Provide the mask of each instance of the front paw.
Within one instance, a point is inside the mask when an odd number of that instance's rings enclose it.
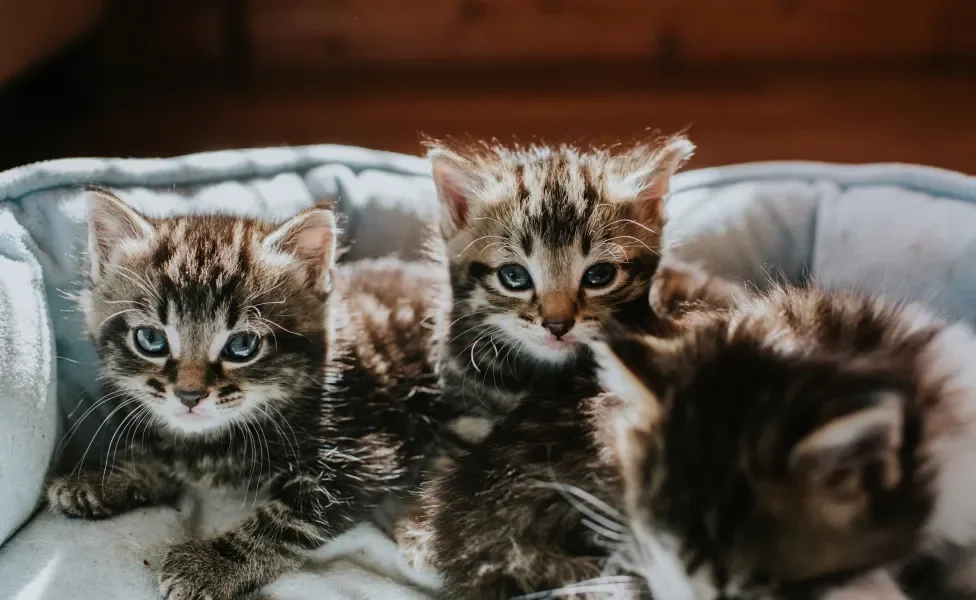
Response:
[[[224,557],[211,540],[192,540],[171,547],[164,559],[159,577],[159,586],[162,596],[168,600],[233,600],[237,595],[237,588],[234,584],[234,576],[237,570],[234,562]]]
[[[649,298],[652,310],[661,317],[675,316],[680,312],[681,308],[700,299],[702,290],[707,284],[709,277],[705,271],[695,265],[667,261],[662,263],[658,268],[653,278]]]
[[[71,476],[54,478],[49,484],[47,490],[47,500],[52,511],[71,517],[87,519],[102,519],[110,517],[118,512],[115,506],[104,494],[104,486],[80,479],[76,479]]]

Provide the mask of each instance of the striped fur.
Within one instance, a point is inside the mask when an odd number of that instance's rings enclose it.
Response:
[[[663,205],[672,174],[690,157],[693,147],[684,137],[677,136],[627,148],[593,149],[539,146],[508,148],[495,146],[457,147],[435,142],[430,149],[434,178],[443,209],[442,228],[450,262],[454,304],[445,373],[445,397],[465,416],[452,424],[453,431],[468,444],[487,438],[467,455],[455,454],[461,465],[452,472],[450,460],[424,493],[418,515],[399,524],[398,541],[414,563],[432,563],[445,574],[447,596],[462,598],[500,598],[536,583],[562,581],[592,571],[592,557],[561,561],[560,537],[531,549],[526,545],[511,546],[505,537],[485,541],[478,521],[453,518],[463,513],[469,490],[505,485],[508,464],[522,462],[522,456],[496,451],[495,439],[540,435],[574,451],[587,446],[586,435],[573,418],[560,419],[578,410],[574,399],[594,394],[594,365],[586,344],[600,334],[602,320],[614,317],[641,331],[656,331],[660,325],[647,303],[647,293],[658,262],[664,216]],[[508,289],[503,282],[503,268],[513,265],[526,269],[532,282],[523,290]],[[504,519],[514,531],[524,526],[548,531],[562,516],[531,523],[519,517],[517,506]],[[614,275],[605,285],[586,285],[588,269],[609,264]],[[514,571],[506,568],[508,551],[529,553]],[[532,417],[543,413],[555,420],[549,431],[540,431]],[[570,325],[561,336],[545,325],[553,320]],[[533,490],[523,496],[528,504],[536,494],[548,499],[548,492]],[[490,423],[501,418],[505,431],[491,431]]]
[[[601,387],[581,385],[568,394],[534,396],[509,413],[455,469],[435,482],[431,551],[444,571],[448,598],[496,600],[526,593],[533,597],[620,598],[671,600],[904,598],[895,579],[902,563],[924,555],[974,543],[976,518],[971,501],[976,463],[976,371],[968,365],[976,340],[968,326],[940,322],[920,308],[852,294],[780,287],[757,297],[687,265],[671,263],[655,275],[654,300],[672,315],[672,332],[666,337],[639,335],[617,326],[593,346],[599,369]],[[971,559],[964,559],[949,581],[959,590],[972,590]]]
[[[658,599],[720,600],[731,598],[906,598],[893,579],[901,565],[931,551],[974,544],[976,511],[971,509],[976,438],[976,371],[967,363],[976,347],[976,337],[966,325],[943,323],[918,307],[850,293],[778,288],[766,294],[723,301],[727,308],[691,307],[681,318],[686,331],[667,340],[619,333],[599,352],[602,383],[624,401],[613,436],[622,481],[620,510],[628,515],[633,542],[623,553],[631,570],[646,575]],[[695,300],[701,277],[655,286]],[[676,567],[670,577],[664,577],[663,563]]]
[[[170,600],[229,600],[251,592],[301,562],[301,551],[319,546],[367,515],[389,493],[407,488],[447,417],[440,399],[437,370],[439,345],[446,331],[450,291],[444,267],[386,259],[334,266],[336,225],[329,209],[313,208],[278,228],[254,220],[215,216],[198,216],[156,220],[142,217],[106,191],[93,191],[91,221],[91,284],[81,298],[89,330],[99,350],[106,402],[112,403],[115,451],[105,467],[57,477],[50,484],[47,495],[52,509],[73,517],[100,518],[174,498],[190,480],[267,492],[271,500],[240,526],[210,538],[193,540],[171,547],[159,573],[162,592]],[[244,331],[259,335],[258,353],[246,361],[230,360],[227,339]],[[140,349],[137,328],[149,326],[166,333],[169,350],[149,357]],[[174,392],[199,389],[203,399],[189,409]]]
[[[535,388],[546,390],[551,382],[590,368],[585,343],[598,335],[601,319],[614,315],[642,328],[652,318],[645,298],[658,258],[664,217],[662,197],[667,193],[670,177],[690,156],[694,146],[681,136],[627,148],[581,150],[570,146],[538,146],[507,148],[495,146],[457,147],[435,142],[430,148],[434,177],[444,213],[442,226],[449,255],[454,301],[447,369],[448,394],[469,409],[484,407],[493,414],[503,414]],[[532,284],[523,290],[507,290],[500,279],[500,268],[512,265],[527,269]],[[591,288],[583,284],[587,269],[602,263],[612,265],[615,275],[609,284]],[[546,321],[567,323],[568,331],[559,338],[545,328]]]

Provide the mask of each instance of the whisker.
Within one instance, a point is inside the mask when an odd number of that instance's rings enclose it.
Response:
[[[487,308],[482,310],[470,312],[457,318],[448,325],[449,327],[454,325],[460,321],[464,319],[469,317],[487,312]]]
[[[495,238],[507,241],[504,237],[500,236],[490,235],[484,235],[474,240],[458,253],[456,257],[461,257],[469,248],[478,242],[487,239]]]
[[[127,406],[139,401],[135,396],[124,401],[113,409],[104,419],[93,434],[89,443],[72,473],[77,469],[80,478],[82,464],[83,465],[89,451],[96,440],[100,431],[106,424],[110,422],[113,415]]]
[[[638,222],[631,219],[619,219],[613,223],[615,224],[620,223],[627,223],[635,225],[647,231],[653,235],[658,235],[659,232],[650,228],[643,224]]]
[[[138,312],[141,310],[133,307],[128,309],[124,309],[110,315],[101,321],[99,327],[103,327],[105,323],[114,318],[122,314],[133,312]]]
[[[581,593],[616,594],[633,587],[638,584],[633,576],[605,576],[584,581],[564,587],[517,596],[511,600],[538,600],[550,598],[566,597]]]
[[[613,529],[619,528],[621,523],[627,520],[621,513],[598,498],[587,492],[575,486],[557,483],[547,482],[538,482],[537,486],[554,489],[575,498],[572,502],[580,501],[586,504],[581,504],[589,517],[599,522],[606,520],[613,519],[612,524]],[[593,508],[603,511],[604,516],[594,512]]]

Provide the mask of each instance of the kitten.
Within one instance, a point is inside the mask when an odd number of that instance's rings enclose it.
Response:
[[[450,301],[446,268],[385,258],[335,267],[336,224],[332,211],[313,207],[276,228],[252,219],[212,216],[153,219],[139,215],[107,191],[94,189],[91,203],[89,285],[81,297],[88,330],[98,347],[105,390],[118,430],[112,441],[127,446],[106,466],[52,479],[47,494],[51,509],[69,516],[99,519],[147,505],[169,502],[192,480],[265,491],[271,499],[238,527],[208,539],[194,539],[171,547],[161,567],[160,584],[163,596],[175,600],[228,600],[250,593],[301,562],[301,551],[320,546],[368,514],[388,492],[404,490],[447,416],[440,398],[437,369]]]
[[[494,426],[482,442],[458,460],[457,466],[435,479],[425,491],[427,560],[441,575],[443,598],[453,600],[507,600],[524,594],[535,599],[537,591],[562,590],[550,597],[570,597],[569,589],[582,590],[603,573],[609,554],[607,542],[614,542],[621,533],[607,530],[604,517],[585,506],[616,506],[619,486],[606,426],[617,399],[602,393],[589,378],[566,392],[536,394],[518,405]],[[640,586],[616,586],[624,598],[639,598]],[[596,589],[590,598],[607,598],[606,590]]]
[[[782,288],[714,310],[698,308],[687,311],[686,331],[667,340],[616,332],[606,345],[596,343],[602,381],[625,405],[614,416],[613,452],[620,464],[621,504],[633,541],[623,553],[634,572],[645,575],[655,598],[713,600],[725,598],[906,598],[894,578],[900,566],[927,553],[942,557],[950,548],[963,549],[963,559],[949,577],[949,586],[960,592],[976,593],[971,549],[976,541],[976,510],[971,501],[976,472],[976,370],[969,363],[976,348],[976,337],[968,325],[941,322],[920,308],[852,294]]]
[[[441,229],[449,260],[454,301],[445,368],[445,398],[463,415],[450,425],[456,438],[434,470],[443,471],[488,433],[493,422],[528,397],[577,393],[572,388],[591,385],[595,379],[594,364],[585,345],[600,332],[600,320],[613,316],[640,330],[653,330],[658,324],[646,300],[658,257],[665,217],[663,204],[672,176],[692,154],[694,146],[682,135],[624,148],[596,149],[538,146],[507,148],[499,146],[456,147],[434,141],[430,145],[433,178],[443,210]],[[396,526],[395,536],[408,561],[418,567],[427,565],[429,533],[421,500]]]
[[[537,146],[508,148],[493,146],[458,148],[435,142],[429,146],[434,180],[443,211],[442,230],[448,251],[454,300],[446,369],[447,389],[445,395],[486,417],[502,415],[535,391],[552,391],[577,375],[593,371],[586,344],[600,332],[600,321],[612,315],[636,327],[646,328],[653,317],[646,300],[651,277],[657,265],[664,217],[662,198],[667,194],[672,174],[691,156],[694,146],[681,135],[624,149],[617,148],[584,150],[568,146]]]
[[[708,276],[693,266],[669,263],[657,270],[651,302],[671,309],[673,330],[668,338],[641,336],[613,327],[607,342],[593,342],[604,390],[538,398],[520,404],[453,470],[430,487],[432,562],[442,570],[446,597],[495,600],[524,594],[528,597],[643,598],[686,600],[813,598],[836,600],[905,598],[893,574],[910,559],[954,547],[972,547],[976,533],[976,511],[969,508],[976,458],[976,373],[965,363],[976,347],[976,337],[966,325],[942,323],[919,308],[848,294],[780,288],[753,298],[737,285]],[[959,590],[973,592],[972,554],[964,554],[948,583]]]

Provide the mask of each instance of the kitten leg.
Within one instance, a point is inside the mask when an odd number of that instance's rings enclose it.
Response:
[[[715,308],[724,308],[732,306],[737,300],[746,296],[747,292],[744,287],[734,282],[708,273],[700,266],[671,259],[663,259],[653,278],[649,299],[651,306],[655,313],[661,316],[672,316],[680,312],[686,305],[698,303]]]
[[[976,595],[976,550],[968,550],[958,560],[953,563],[948,573],[946,583],[946,587],[953,592],[963,595],[967,597]]]
[[[408,567],[420,571],[431,569],[433,533],[421,506],[417,504],[410,505],[402,516],[396,522],[393,531],[393,536],[398,548],[400,555]]]
[[[90,519],[102,519],[140,507],[164,503],[178,496],[182,487],[179,481],[168,468],[151,459],[121,462],[109,468],[99,469],[85,469],[76,474],[57,476],[50,480],[47,487],[47,501],[52,511],[71,517]]]
[[[841,587],[830,590],[822,596],[820,600],[909,600],[907,595],[903,592],[898,584],[888,571],[883,569],[877,569],[859,577]]]
[[[454,600],[500,600],[551,590],[564,590],[603,574],[606,556],[592,541],[599,535],[586,527],[583,514],[567,493],[544,482],[567,482],[593,488],[585,493],[598,496],[603,485],[579,476],[591,472],[598,452],[587,444],[584,418],[575,414],[574,403],[560,398],[549,404],[542,400],[520,406],[492,431],[485,441],[460,460],[456,467],[438,478],[423,492],[426,514],[412,525],[406,550],[441,574],[443,598]]]
[[[257,590],[285,573],[299,568],[303,561],[303,552],[320,547],[373,510],[383,495],[375,490],[355,464],[345,464],[330,471],[311,473],[288,474],[271,483],[271,500],[257,511],[255,515],[235,528],[215,537],[204,539],[195,539],[172,546],[164,559],[159,577],[160,591],[168,600],[232,600]]]

